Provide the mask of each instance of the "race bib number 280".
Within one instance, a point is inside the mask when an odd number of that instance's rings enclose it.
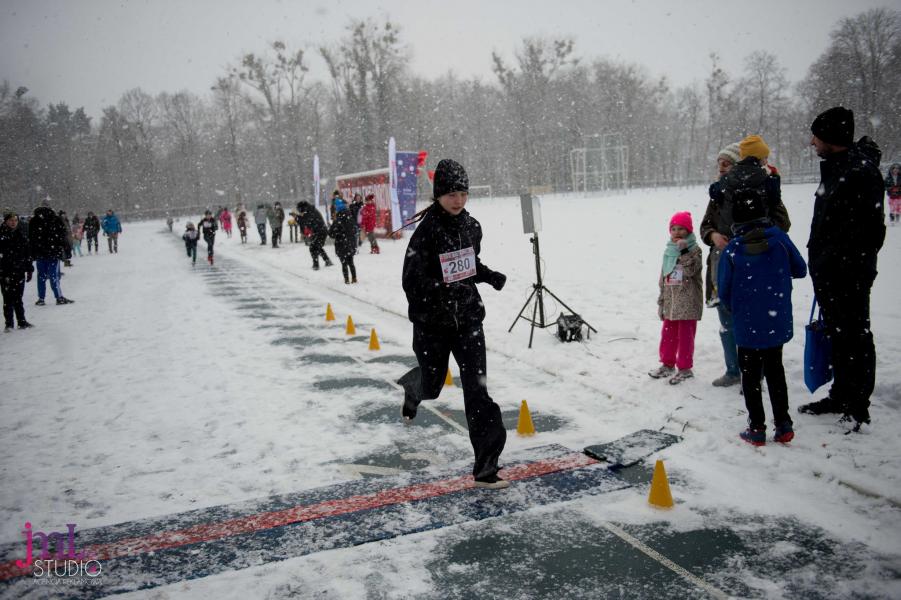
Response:
[[[476,259],[474,249],[470,247],[461,250],[440,254],[439,259],[441,264],[444,282],[451,283],[471,277],[476,274]]]

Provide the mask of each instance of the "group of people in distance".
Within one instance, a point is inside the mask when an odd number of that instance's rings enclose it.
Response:
[[[288,216],[289,236],[292,243],[299,242],[302,238],[309,247],[314,270],[318,270],[320,257],[327,267],[333,264],[324,248],[327,237],[334,238],[335,251],[342,266],[342,273],[346,284],[358,283],[356,268],[353,258],[362,244],[364,234],[370,245],[370,253],[379,255],[380,249],[375,234],[377,212],[373,194],[366,195],[365,202],[360,194],[356,194],[352,203],[348,206],[339,191],[335,190],[331,204],[333,215],[331,225],[327,227],[321,213],[307,201],[300,201]],[[227,208],[221,206],[215,218],[211,210],[207,210],[197,226],[189,220],[182,235],[188,257],[196,264],[197,246],[201,238],[207,243],[207,262],[213,266],[215,237],[220,223],[227,236],[231,238],[232,216]],[[286,216],[280,202],[276,202],[271,205],[258,204],[254,214],[261,245],[267,245],[267,222],[271,231],[272,247],[278,249]],[[247,243],[248,210],[240,206],[236,210],[238,227],[242,245]],[[167,216],[167,226],[172,230],[172,218]]]
[[[63,295],[61,287],[62,272],[60,264],[72,268],[73,255],[83,256],[81,245],[84,238],[88,240],[88,254],[99,253],[98,235],[101,230],[108,240],[109,253],[118,253],[118,238],[122,231],[121,221],[111,208],[101,220],[91,211],[83,221],[77,214],[70,221],[63,209],[57,212],[51,209],[49,198],[35,209],[30,217],[21,219],[17,213],[10,209],[3,209],[0,227],[0,287],[2,291],[5,332],[11,332],[17,323],[20,329],[27,329],[33,326],[25,317],[23,300],[26,283],[31,281],[37,269],[37,306],[44,306],[48,281],[57,305],[71,304],[75,302]]]

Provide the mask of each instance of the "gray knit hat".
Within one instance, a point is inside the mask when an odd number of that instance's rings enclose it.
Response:
[[[721,150],[717,157],[717,160],[722,159],[727,160],[733,164],[737,164],[740,160],[740,144],[737,142],[728,145]]]

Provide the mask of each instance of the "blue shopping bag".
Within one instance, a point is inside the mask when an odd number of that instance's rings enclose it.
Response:
[[[833,372],[831,356],[832,352],[831,341],[827,335],[821,311],[817,311],[817,316],[814,320],[814,315],[817,305],[816,298],[814,298],[810,316],[806,329],[804,360],[804,378],[807,388],[813,393],[824,384],[832,380]]]

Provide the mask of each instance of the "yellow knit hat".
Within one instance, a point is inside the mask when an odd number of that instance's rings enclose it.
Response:
[[[769,148],[760,135],[749,135],[741,141],[739,145],[740,149],[740,157],[742,160],[750,156],[760,160],[764,160],[768,157],[770,152]]]

